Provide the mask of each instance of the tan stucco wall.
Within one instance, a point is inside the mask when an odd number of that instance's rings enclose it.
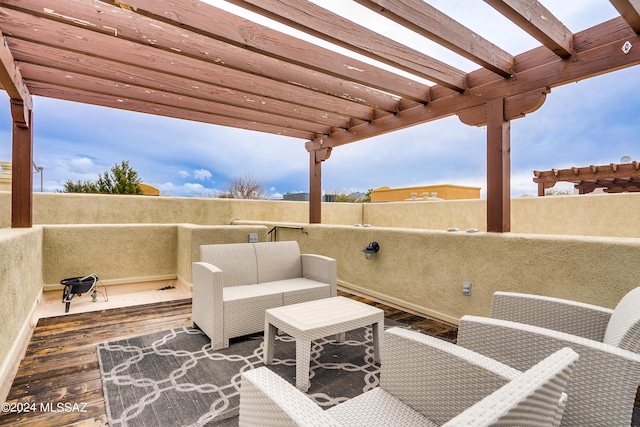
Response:
[[[74,225],[45,225],[42,249],[44,262],[42,270],[45,290],[61,288],[60,281],[65,278],[96,274],[104,285],[171,279],[178,279],[187,285],[191,285],[191,263],[200,259],[199,248],[202,244],[248,242],[250,233],[257,233],[260,241],[267,241],[267,230],[265,226],[203,226],[188,224],[78,224]]]
[[[59,284],[63,278],[96,274],[105,285],[116,281],[122,283],[175,278],[177,254],[177,229],[175,225],[159,225],[141,224],[127,225],[106,224],[102,225],[53,225],[44,227],[43,252],[44,263],[43,278],[45,285]]]
[[[640,193],[622,193],[618,194],[597,194],[566,196],[517,198],[512,200],[512,230],[523,233],[563,234],[580,235],[632,237],[640,237]]]
[[[0,332],[0,376],[5,386],[7,368],[15,365],[15,345],[30,326],[32,311],[44,286],[56,287],[63,278],[95,273],[105,284],[173,277],[190,283],[190,263],[199,258],[198,247],[204,243],[246,242],[250,232],[258,232],[260,241],[268,240],[276,221],[304,227],[302,231],[283,228],[277,230],[278,240],[298,240],[303,252],[324,254],[338,259],[338,279],[342,285],[415,311],[455,323],[464,314],[488,315],[491,296],[498,289],[544,294],[612,307],[626,291],[636,286],[640,271],[640,218],[635,214],[640,207],[640,194],[598,195],[512,199],[512,233],[465,233],[466,228],[485,229],[486,204],[485,200],[362,204],[323,203],[323,225],[309,225],[307,202],[168,198],[160,197],[48,194],[34,193],[34,223],[39,224],[28,230],[5,228],[10,225],[10,193],[0,192],[0,259],[0,315],[6,320]],[[370,262],[360,251],[373,240],[380,242],[381,250]],[[472,282],[472,296],[462,296],[462,281]],[[462,230],[454,233],[443,231],[454,226]],[[368,222],[372,227],[354,226]]]
[[[11,191],[12,187],[12,166],[11,162],[0,162],[0,191]]]
[[[309,220],[308,203],[291,201],[247,200],[208,198],[191,198],[103,195],[85,194],[34,193],[33,204],[33,224],[142,223],[187,223],[209,225],[230,224],[234,219],[245,218],[274,221],[278,220],[302,222]],[[327,221],[351,223],[361,215],[361,206],[341,204],[333,210],[327,210],[326,217]],[[0,193],[3,208],[10,209],[10,193]],[[7,222],[1,225],[10,226],[10,216],[5,216]],[[324,202],[323,206],[330,205]],[[4,205],[5,199],[8,204]]]
[[[35,227],[31,229],[0,229],[0,316],[2,324],[0,328],[0,402],[3,402],[10,385],[6,379],[12,378],[19,362],[24,349],[23,345],[30,335],[34,310],[42,290],[42,254],[41,250],[43,233],[41,227]]]
[[[337,259],[339,282],[348,288],[454,323],[464,314],[489,315],[492,294],[497,290],[531,293],[571,299],[612,308],[625,293],[639,285],[640,269],[640,239],[569,236],[551,236],[508,233],[470,233],[375,227],[366,228],[349,226],[305,225],[304,232],[282,228],[278,230],[278,240],[297,240],[303,252],[323,254]],[[366,260],[362,251],[370,241],[377,241],[381,248],[371,261]],[[472,282],[472,296],[462,296],[462,282]]]
[[[72,224],[127,223],[225,225],[237,220],[308,223],[308,202],[216,199],[45,193],[33,193],[33,224]],[[511,200],[511,231],[515,233],[640,237],[640,216],[634,214],[640,210],[640,193],[562,196],[517,198]],[[486,231],[486,199],[423,202],[353,203],[322,203],[322,223],[339,225],[370,224],[376,226],[440,230],[455,227],[463,231],[472,228]],[[11,198],[9,192],[0,192],[0,228],[8,228],[11,224],[10,208]]]
[[[545,197],[527,197],[511,199],[511,231],[515,233],[532,234],[550,234],[623,237],[640,237],[640,216],[636,215],[640,208],[640,193],[622,193],[620,194],[601,194]],[[364,204],[364,222],[377,226],[442,230],[455,227],[462,231],[473,227],[486,232],[486,199],[478,200],[461,200],[426,202],[397,202]]]
[[[404,202],[372,203],[364,205],[364,223],[378,226],[425,229],[445,230],[451,227],[455,227],[461,230],[466,230],[470,228],[477,228],[486,231],[486,200],[453,200],[452,201],[416,202]]]

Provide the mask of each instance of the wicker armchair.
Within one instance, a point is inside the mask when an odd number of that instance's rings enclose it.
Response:
[[[242,374],[239,426],[368,426],[469,426],[478,427],[494,425],[534,425],[559,425],[566,397],[563,391],[578,355],[569,348],[558,351],[524,373],[451,343],[415,332],[397,328],[386,330],[380,386],[324,411],[288,382],[264,366]]]
[[[547,354],[564,347],[572,347],[580,356],[567,388],[569,397],[562,422],[565,426],[627,426],[631,424],[632,413],[640,376],[640,319],[640,288],[636,288],[627,294],[613,310],[596,306],[554,298],[515,293],[499,292],[494,295],[491,318],[464,316],[459,324],[458,339],[459,345],[485,355],[520,370],[526,370]]]

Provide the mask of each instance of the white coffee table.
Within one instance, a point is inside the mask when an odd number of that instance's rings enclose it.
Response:
[[[384,312],[379,309],[345,297],[334,297],[268,309],[265,313],[264,363],[268,365],[273,362],[275,336],[278,329],[296,339],[296,387],[302,391],[306,392],[310,386],[309,377],[311,341],[332,335],[340,335],[339,340],[344,341],[344,332],[371,325],[373,330],[374,361],[380,362],[380,353],[381,339],[384,328]]]

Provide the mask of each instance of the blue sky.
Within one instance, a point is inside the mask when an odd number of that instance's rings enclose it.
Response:
[[[44,191],[57,191],[68,180],[96,180],[98,176],[123,160],[128,160],[144,182],[159,188],[162,195],[196,197],[221,189],[230,178],[249,176],[260,180],[268,193],[277,198],[285,193],[308,192],[308,154],[302,140],[43,98],[34,96],[34,162],[43,168]],[[552,89],[545,103],[538,111],[511,122],[511,188],[513,197],[537,194],[537,185],[532,181],[533,171],[618,162],[625,155],[640,161],[640,70],[638,66]],[[465,126],[455,116],[334,149],[330,159],[323,163],[323,188],[324,192],[345,191],[364,191],[382,186],[399,187],[446,183],[481,187],[482,198],[486,193],[486,129]],[[516,54],[540,45],[518,30],[508,31],[508,22],[483,2],[454,2],[439,0],[429,2],[510,53]],[[575,33],[617,14],[611,5],[601,0],[584,0],[580,2],[558,2],[549,0],[544,4]],[[8,96],[0,94],[0,161],[11,161],[11,120]],[[382,28],[382,23],[353,3],[315,0],[339,12],[354,16],[373,28]],[[479,67],[460,58],[450,58],[436,47],[426,44],[415,46],[468,72]],[[394,37],[414,43],[418,38],[398,28],[389,28]],[[40,190],[40,177],[34,174],[34,189]],[[211,0],[215,4],[233,11],[233,7]],[[477,20],[480,12],[488,19]]]

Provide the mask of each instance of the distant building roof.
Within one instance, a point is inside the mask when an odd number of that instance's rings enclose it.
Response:
[[[160,194],[160,190],[157,188],[147,184],[142,183],[140,184],[139,184],[142,190],[144,195],[157,196],[161,195]]]
[[[475,187],[446,184],[439,184],[437,185],[430,185],[399,188],[392,188],[383,186],[371,191],[371,202],[399,201],[412,200],[447,200],[476,199],[480,199],[480,187]]]

